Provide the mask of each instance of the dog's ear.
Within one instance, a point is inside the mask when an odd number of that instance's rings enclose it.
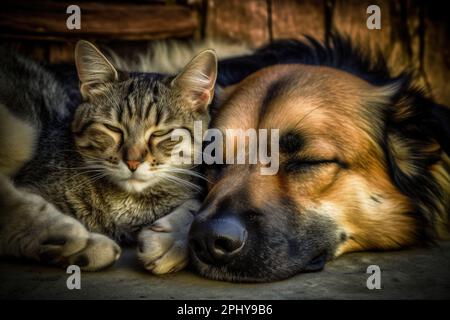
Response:
[[[447,155],[450,155],[450,108],[446,106],[430,102],[431,112],[431,129],[434,135]]]
[[[84,100],[88,100],[92,97],[103,92],[105,88],[105,84],[110,83],[115,81],[119,81],[119,73],[103,54],[91,43],[81,39],[77,44],[75,50],[75,61],[79,79],[80,81],[80,90]]]
[[[389,136],[394,136],[403,141],[403,144],[411,146],[408,149],[416,154],[411,157],[417,160],[420,156],[431,157],[430,159],[440,159],[440,152],[444,152],[450,155],[450,109],[442,105],[437,104],[427,98],[419,91],[413,88],[400,88],[393,99],[394,104],[388,115],[387,131]]]
[[[449,110],[442,106],[437,105],[427,98],[420,92],[407,84],[398,90],[392,100],[392,104],[387,109],[386,121],[385,148],[390,174],[398,188],[405,194],[415,201],[417,205],[417,211],[439,211],[442,206],[442,193],[446,187],[442,182],[447,180],[436,178],[436,172],[442,172],[446,177],[444,160],[449,151],[450,131],[449,133],[450,115]],[[431,214],[421,214],[421,218],[428,219]]]
[[[186,102],[194,111],[202,112],[206,111],[213,98],[216,79],[217,79],[217,57],[215,51],[210,49],[200,53],[189,62],[185,67],[172,81],[172,85],[179,91]]]

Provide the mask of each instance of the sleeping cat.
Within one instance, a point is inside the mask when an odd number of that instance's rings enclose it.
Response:
[[[171,141],[171,132],[177,128],[192,129],[195,120],[203,121],[205,129],[209,121],[208,106],[212,101],[217,73],[217,59],[213,50],[206,50],[199,54],[175,77],[152,74],[125,73],[117,70],[97,48],[84,40],[76,45],[75,56],[82,100],[74,109],[66,88],[70,82],[62,83],[41,66],[8,52],[1,52],[0,77],[0,255],[11,255],[63,266],[75,264],[86,270],[96,270],[111,265],[120,255],[119,243],[140,239],[139,255],[147,269],[155,273],[164,273],[181,269],[187,262],[185,243],[164,237],[167,229],[190,224],[193,212],[199,208],[200,174],[191,166],[174,165],[170,160],[171,153],[185,150],[193,141]]]

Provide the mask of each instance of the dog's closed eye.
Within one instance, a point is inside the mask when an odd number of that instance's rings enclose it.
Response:
[[[304,159],[292,158],[294,159],[289,159],[285,164],[284,168],[287,173],[301,173],[310,170],[319,168],[319,167],[338,163],[338,161],[336,160],[318,159]]]

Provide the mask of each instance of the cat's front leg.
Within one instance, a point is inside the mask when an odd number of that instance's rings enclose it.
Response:
[[[90,271],[98,270],[107,267],[116,261],[120,254],[120,248],[114,241],[103,235],[89,232],[79,221],[62,213],[54,206],[39,195],[29,191],[16,188],[7,176],[0,174],[0,255],[7,255],[22,258],[30,258],[44,263],[62,266],[77,265],[83,270]]]
[[[188,241],[188,236],[189,230],[194,218],[194,214],[200,209],[201,201],[192,199],[185,202],[170,213],[156,221],[154,224],[142,230],[138,237],[138,257],[143,263],[146,269],[155,274],[162,274],[174,272],[182,269],[187,265],[189,256]]]

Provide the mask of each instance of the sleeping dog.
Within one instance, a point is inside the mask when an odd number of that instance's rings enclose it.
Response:
[[[153,273],[163,273],[175,269],[189,258],[193,266],[201,275],[215,279],[243,282],[261,282],[287,278],[300,272],[321,270],[328,261],[350,251],[399,249],[449,238],[450,184],[450,111],[445,107],[435,103],[413,84],[407,73],[393,77],[381,56],[375,61],[366,57],[346,39],[334,35],[328,44],[322,44],[310,38],[304,41],[279,41],[258,50],[252,54],[219,62],[218,83],[221,89],[211,109],[211,126],[226,134],[226,129],[279,129],[279,171],[274,175],[260,175],[260,164],[206,166],[208,181],[207,194],[202,206],[194,218],[187,212],[168,215],[140,234],[139,255]]]

